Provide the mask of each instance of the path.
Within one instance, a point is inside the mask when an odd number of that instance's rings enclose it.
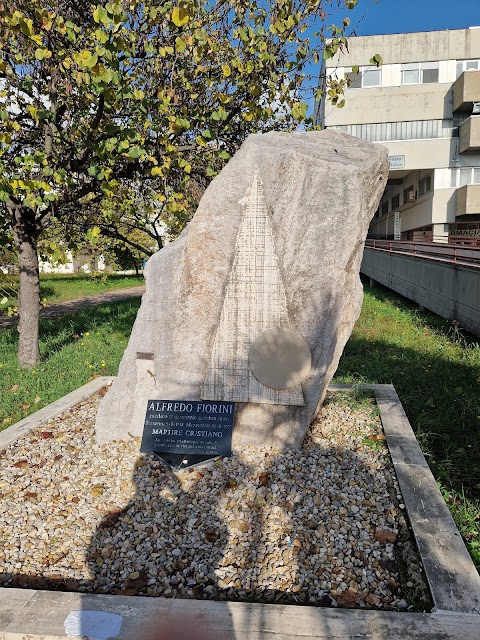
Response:
[[[85,307],[94,306],[110,302],[114,302],[140,296],[145,292],[145,285],[130,287],[107,292],[68,301],[51,304],[41,309],[40,314],[40,318],[53,318],[61,316],[65,314],[74,312]],[[18,323],[18,316],[12,317],[0,316],[0,330],[14,326]]]

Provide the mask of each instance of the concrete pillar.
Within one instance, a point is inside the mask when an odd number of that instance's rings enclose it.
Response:
[[[435,242],[447,243],[448,241],[449,226],[448,223],[441,223],[437,224],[432,225],[433,234],[433,238]]]

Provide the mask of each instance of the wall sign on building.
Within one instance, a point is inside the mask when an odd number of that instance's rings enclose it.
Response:
[[[394,212],[394,240],[401,240],[401,221],[400,214],[398,211]]]
[[[403,169],[405,166],[405,156],[403,155],[395,155],[393,156],[388,156],[389,163],[390,167],[390,169]]]

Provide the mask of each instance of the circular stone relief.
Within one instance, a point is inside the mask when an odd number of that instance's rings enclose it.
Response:
[[[255,378],[268,387],[275,389],[288,389],[301,383],[307,376],[311,367],[311,355],[309,347],[303,338],[296,332],[287,328],[275,328],[264,331],[252,344],[249,351],[249,365]]]

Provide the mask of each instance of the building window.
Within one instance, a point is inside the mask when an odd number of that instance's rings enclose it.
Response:
[[[387,201],[383,203],[382,206],[381,211],[382,209],[382,215],[386,215],[389,211],[389,201]]]
[[[402,84],[419,84],[434,83],[438,82],[439,74],[439,63],[423,63],[401,64]]]
[[[452,169],[451,174],[451,187],[459,187],[464,186],[470,184],[480,184],[480,167],[463,167],[465,168]]]
[[[456,66],[456,74],[457,78],[465,71],[472,70],[476,70],[480,69],[480,60],[464,60],[460,61],[457,61]]]
[[[420,196],[426,193],[431,190],[431,181],[432,183],[431,175],[429,175],[422,178],[419,182],[419,188],[418,192]]]
[[[368,69],[363,72],[362,81],[362,87],[371,87],[380,86],[381,82],[381,69]]]
[[[414,190],[413,185],[411,185],[405,189],[403,193],[403,203],[406,204],[409,202],[413,201],[415,198]]]
[[[365,67],[360,67],[358,73],[355,73],[350,70],[346,70],[345,76],[347,80],[349,88],[359,88],[376,87],[381,86],[381,69]]]

